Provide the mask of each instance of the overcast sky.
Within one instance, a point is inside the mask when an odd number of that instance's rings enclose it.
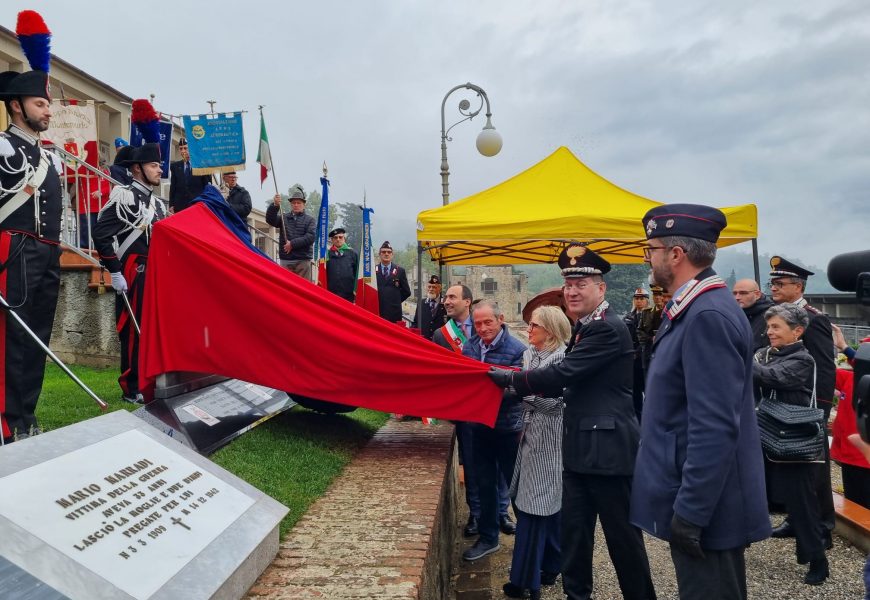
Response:
[[[298,180],[309,190],[317,187],[322,161],[328,161],[333,201],[361,201],[364,187],[375,213],[374,238],[404,243],[414,239],[416,213],[440,205],[440,104],[447,90],[468,80],[485,88],[492,102],[493,123],[505,140],[502,152],[492,159],[480,156],[473,145],[484,119],[458,125],[448,146],[453,201],[499,183],[566,145],[594,170],[617,185],[657,201],[707,203],[721,206],[754,203],[759,207],[760,249],[822,266],[836,253],[869,248],[866,229],[870,221],[870,4],[865,0],[606,1],[451,1],[185,2],[128,3],[115,1],[2,3],[2,24],[13,30],[18,9],[40,10],[53,32],[54,53],[134,98],[156,94],[156,109],[173,114],[205,113],[212,98],[218,111],[246,110],[248,170],[240,177],[259,205],[271,192],[260,192],[257,164],[258,104],[264,104],[273,158],[282,191]],[[448,125],[458,119],[458,91],[447,104]],[[536,199],[529,199],[527,219],[533,218]]]

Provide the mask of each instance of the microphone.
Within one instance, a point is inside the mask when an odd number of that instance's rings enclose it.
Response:
[[[835,256],[830,261],[827,268],[827,274],[829,282],[833,287],[842,292],[857,291],[859,276],[863,273],[868,273],[867,278],[870,278],[870,250],[861,251],[846,253]]]

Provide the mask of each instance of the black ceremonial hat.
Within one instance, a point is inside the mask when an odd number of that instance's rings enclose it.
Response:
[[[392,250],[392,246],[391,246],[389,241],[384,241],[380,247],[381,250],[386,249]]]
[[[428,283],[431,284],[435,284],[440,285],[441,281],[438,275],[433,275],[429,278]]]
[[[610,263],[585,246],[578,244],[572,244],[563,249],[559,257],[558,262],[561,271],[561,275],[565,278],[573,278],[607,274],[611,269]]]
[[[126,166],[125,164],[132,154],[135,148],[131,146],[123,146],[117,150],[115,158],[112,164],[117,165]]]
[[[146,143],[141,146],[133,148],[128,157],[121,164],[125,166],[130,166],[134,164],[141,163],[161,162],[161,157],[159,145],[156,143]]]
[[[642,219],[643,225],[648,239],[669,236],[679,236],[695,238],[715,243],[718,239],[720,233],[727,225],[726,216],[718,209],[704,205],[684,204],[666,204],[654,208],[648,211]]]
[[[345,229],[341,227],[337,227],[328,233],[328,237],[333,237],[338,234],[346,234],[346,233]]]
[[[781,256],[773,256],[770,260],[770,266],[771,268],[770,277],[792,277],[804,280],[807,280],[809,276],[814,275],[814,273],[789,261]]]
[[[14,77],[6,74],[15,72],[8,71],[0,75],[0,98],[7,100],[20,97],[40,97],[50,101],[48,73],[37,70],[33,70],[22,73],[15,73]]]

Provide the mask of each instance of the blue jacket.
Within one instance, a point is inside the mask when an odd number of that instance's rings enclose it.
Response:
[[[523,357],[526,347],[522,342],[510,335],[506,325],[502,325],[502,336],[485,355],[484,363],[497,365],[521,367]],[[494,429],[498,431],[520,431],[522,427],[522,398],[509,388],[504,392]],[[481,361],[480,337],[474,334],[463,346],[462,355]]]
[[[670,523],[675,511],[683,519],[702,528],[701,547],[713,550],[733,549],[769,537],[771,529],[767,509],[762,455],[754,407],[752,367],[753,349],[749,323],[722,280],[716,277],[706,291],[688,288],[675,302],[657,333],[646,381],[646,395],[631,500],[631,522],[657,538],[670,539]],[[698,281],[715,276],[715,272],[708,268],[697,276]]]

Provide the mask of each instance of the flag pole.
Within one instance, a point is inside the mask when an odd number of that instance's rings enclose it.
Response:
[[[282,200],[279,200],[278,207],[281,218],[281,228],[284,234],[285,244],[289,239],[286,227],[285,218],[285,213],[283,209],[283,205]],[[271,148],[269,148],[269,154],[270,170],[272,174],[275,190],[275,194],[281,196],[278,187],[273,158],[271,152]],[[263,111],[264,105],[258,105],[258,107],[261,119],[261,128],[265,129]],[[282,249],[279,246],[279,254]]]

